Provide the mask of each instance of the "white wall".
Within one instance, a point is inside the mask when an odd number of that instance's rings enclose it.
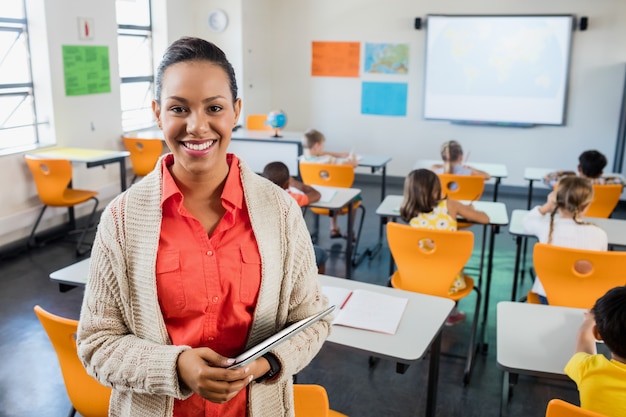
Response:
[[[243,14],[245,53],[262,59],[246,58],[244,79],[252,81],[244,86],[249,112],[265,113],[274,108],[283,108],[288,114],[287,130],[303,131],[313,126],[327,135],[327,148],[339,150],[355,149],[361,153],[385,154],[394,157],[388,168],[389,175],[405,176],[409,171],[417,158],[438,158],[439,144],[448,139],[459,140],[474,161],[504,163],[510,173],[504,184],[526,186],[522,172],[526,166],[575,168],[578,154],[593,147],[604,153],[612,165],[624,79],[626,52],[622,42],[626,37],[626,3],[622,0],[553,0],[549,1],[477,0],[470,2],[463,0],[398,0],[391,2],[375,0],[259,0],[271,13]],[[566,125],[514,128],[463,126],[437,121],[425,121],[422,117],[422,104],[425,31],[413,29],[414,17],[425,17],[428,13],[457,14],[572,14],[589,17],[589,29],[574,32]],[[311,44],[313,40],[405,43],[409,44],[408,113],[406,117],[360,115],[360,78],[311,77]],[[267,62],[272,65],[268,75]],[[258,60],[266,65],[254,65]]]
[[[265,113],[274,108],[283,108],[289,116],[287,130],[303,130],[314,126],[327,134],[329,148],[344,149],[356,148],[357,152],[387,154],[394,157],[388,169],[390,175],[405,176],[416,158],[436,158],[441,141],[453,138],[461,141],[474,161],[501,162],[508,165],[510,176],[503,184],[525,186],[521,173],[526,165],[574,167],[577,156],[583,149],[598,148],[612,161],[624,80],[626,53],[623,42],[626,37],[626,3],[622,0],[552,0],[548,2],[505,0],[397,0],[390,2],[375,0],[154,0],[156,61],[168,44],[182,35],[203,37],[222,46],[235,68],[246,113]],[[413,19],[429,13],[570,13],[589,17],[589,30],[574,34],[567,121],[564,127],[538,127],[529,129],[470,127],[423,120],[421,114],[424,43],[425,32],[413,29]],[[89,148],[122,149],[115,7],[114,0],[27,0],[38,12],[29,16],[35,48],[39,86],[47,86],[37,96],[48,105],[41,111],[51,119],[42,129],[47,138],[56,138],[59,146],[77,146]],[[360,114],[360,79],[310,77],[312,40],[409,43],[410,49],[409,103],[407,117],[364,116]],[[27,235],[41,206],[31,177],[23,161],[23,154],[1,156],[0,175],[5,179],[0,186],[0,246]],[[61,50],[63,44],[109,46],[112,93],[65,97]],[[118,165],[89,169],[76,165],[75,186],[99,190],[103,205],[119,191]],[[206,23],[208,12],[216,7],[226,10],[230,23],[223,33],[210,32]],[[78,40],[77,17],[93,17],[95,38],[90,41]],[[65,210],[53,210],[45,227],[64,221]]]

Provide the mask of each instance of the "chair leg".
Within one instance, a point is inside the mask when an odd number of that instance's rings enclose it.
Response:
[[[476,305],[474,313],[474,317],[472,325],[471,334],[468,352],[464,374],[464,385],[468,385],[470,381],[474,358],[477,350],[477,346],[475,346],[475,342],[476,338],[477,328],[480,317],[481,294],[479,289],[475,286],[473,287],[476,292]]]
[[[33,228],[32,229],[27,242],[27,247],[30,248],[34,246],[36,241],[35,236],[35,232],[40,222],[47,207],[45,204],[40,212],[38,217]]]
[[[76,409],[72,406],[68,414],[68,417],[75,417],[76,413]]]
[[[366,210],[362,203],[359,207],[362,211],[355,243],[353,249],[352,258],[352,262],[353,266],[357,266],[364,257],[368,255],[368,251],[367,250],[359,256],[358,253],[358,245],[359,243],[365,216],[366,214]]]
[[[83,245],[83,241],[88,230],[91,224],[99,203],[98,199],[96,197],[92,197],[95,203],[91,212],[88,218],[87,223],[84,228],[77,242],[76,251],[77,256],[81,256],[88,252],[91,248],[90,244],[87,250],[80,250]]]

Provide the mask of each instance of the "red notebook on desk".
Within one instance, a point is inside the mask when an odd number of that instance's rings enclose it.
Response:
[[[323,286],[322,290],[329,300],[329,304],[336,306],[333,324],[390,334],[395,334],[409,299],[361,289],[351,290],[339,287]]]

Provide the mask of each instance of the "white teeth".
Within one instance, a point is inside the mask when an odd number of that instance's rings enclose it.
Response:
[[[184,142],[183,145],[189,149],[196,151],[201,151],[206,149],[210,147],[215,141],[211,141],[200,144],[196,144]]]

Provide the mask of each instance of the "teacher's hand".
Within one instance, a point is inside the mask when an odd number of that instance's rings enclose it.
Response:
[[[211,349],[207,348],[197,348],[184,351],[179,355],[177,362],[177,368],[179,379],[182,383],[199,395],[209,401],[220,404],[228,401],[236,396],[238,392],[246,387],[255,377],[252,373],[252,367],[246,366],[234,369],[225,369],[233,363],[227,358],[220,355]]]

